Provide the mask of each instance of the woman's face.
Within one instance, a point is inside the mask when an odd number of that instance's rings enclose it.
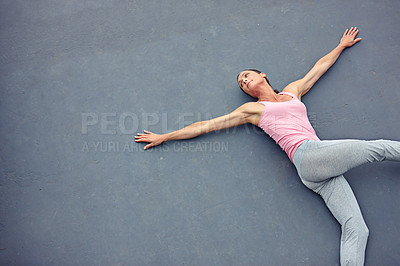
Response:
[[[266,82],[265,77],[267,76],[263,73],[259,73],[252,71],[245,70],[240,73],[237,81],[240,87],[247,93],[254,97],[254,93],[257,87],[261,84],[267,83]]]

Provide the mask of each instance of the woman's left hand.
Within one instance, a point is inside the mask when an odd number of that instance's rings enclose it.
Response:
[[[144,130],[144,134],[142,133],[138,133],[137,136],[134,137],[136,142],[148,142],[149,144],[144,147],[144,150],[159,145],[165,141],[165,137],[162,135],[156,134],[146,130]]]
[[[358,27],[351,27],[350,30],[348,29],[345,31],[340,41],[340,45],[341,45],[346,48],[349,47],[353,46],[356,43],[362,40],[362,38],[359,38],[355,39],[359,31],[357,28]]]

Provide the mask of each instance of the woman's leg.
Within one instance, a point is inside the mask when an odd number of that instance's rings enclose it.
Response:
[[[321,182],[333,176],[338,176],[357,166],[370,162],[383,161],[383,160],[400,161],[400,141],[380,140],[371,141],[357,140],[328,140],[326,141],[308,141],[302,144],[299,148],[302,154],[300,171],[299,174],[303,180],[310,182]]]
[[[307,141],[300,146],[294,155],[293,160],[302,181],[306,186],[321,196],[332,213],[341,225],[342,230],[340,254],[341,265],[363,265],[367,240],[369,232],[362,215],[356,199],[349,185],[342,174],[355,167],[365,163],[386,160],[400,161],[400,142],[382,140],[372,141],[350,140],[336,140],[334,141]]]
[[[369,232],[364,220],[356,199],[349,185],[342,174],[340,176],[332,178],[314,187],[314,191],[321,195],[330,211],[341,225],[342,234],[341,235],[340,258],[340,265],[364,265],[365,249]]]

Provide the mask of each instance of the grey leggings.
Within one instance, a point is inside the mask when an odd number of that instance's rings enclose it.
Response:
[[[355,167],[366,163],[387,160],[396,161],[400,161],[400,142],[396,141],[382,140],[371,141],[355,140],[332,140],[322,141],[306,140],[296,151],[293,158],[293,162],[304,185],[320,195],[323,199],[331,212],[341,225],[342,231],[340,253],[340,261],[341,265],[363,265],[366,245],[369,232],[362,215],[356,199],[349,185],[342,174]]]

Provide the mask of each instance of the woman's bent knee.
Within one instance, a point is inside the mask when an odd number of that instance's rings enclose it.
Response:
[[[355,219],[349,219],[343,226],[342,230],[341,261],[341,265],[364,265],[365,250],[369,233],[368,227],[365,224],[363,220]]]
[[[347,242],[352,242],[357,245],[365,246],[366,243],[369,235],[369,230],[362,218],[358,219],[350,218],[346,223],[342,225],[342,241]]]
[[[379,145],[383,151],[383,154],[382,154],[380,159],[383,160],[400,161],[400,142],[398,141],[384,140],[380,139],[382,140],[376,140],[375,143]]]

